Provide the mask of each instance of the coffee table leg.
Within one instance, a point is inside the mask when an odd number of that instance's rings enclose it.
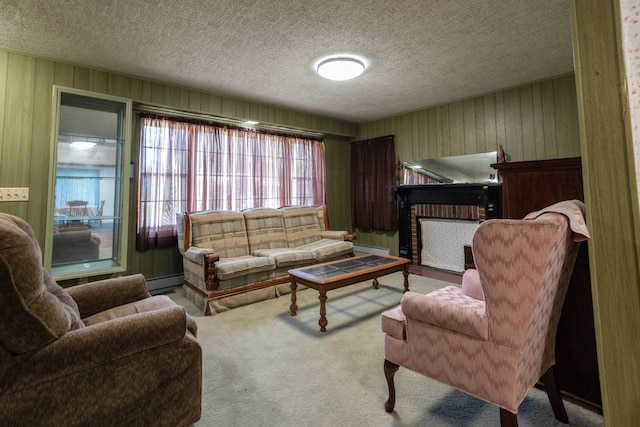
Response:
[[[292,316],[296,316],[298,307],[296,303],[297,300],[296,295],[297,284],[294,278],[291,278],[291,301],[290,309],[291,313]]]
[[[408,283],[409,271],[408,264],[405,264],[403,271],[404,281],[404,289],[403,293],[408,292],[409,290],[409,281]]]
[[[322,332],[326,332],[326,327],[328,323],[326,316],[326,303],[327,299],[326,290],[320,290],[319,301],[320,299],[320,317],[319,321],[320,331]]]

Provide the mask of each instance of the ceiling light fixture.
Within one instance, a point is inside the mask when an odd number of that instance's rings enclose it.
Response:
[[[257,121],[251,120],[247,120],[243,122],[244,125],[253,126],[259,124],[259,122]]]
[[[335,57],[323,61],[318,65],[317,70],[318,74],[323,77],[331,80],[342,81],[353,79],[363,73],[365,69],[364,63],[357,59],[346,57]]]
[[[97,144],[93,142],[83,141],[73,141],[72,143],[71,141],[71,146],[73,149],[80,150],[86,150],[90,149],[96,145]]]

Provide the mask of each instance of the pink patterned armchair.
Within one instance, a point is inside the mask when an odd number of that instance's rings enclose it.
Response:
[[[567,424],[568,418],[554,376],[556,330],[580,242],[589,237],[583,218],[584,206],[581,201],[565,201],[531,214],[522,220],[490,220],[482,223],[474,234],[472,246],[477,270],[467,270],[464,275],[462,287],[448,286],[425,295],[412,292],[404,294],[401,305],[384,312],[381,319],[382,330],[386,333],[384,370],[389,390],[389,397],[385,405],[386,412],[394,411],[395,399],[394,373],[402,366],[500,407],[501,426],[517,426],[518,407],[538,380],[542,379],[556,418]]]

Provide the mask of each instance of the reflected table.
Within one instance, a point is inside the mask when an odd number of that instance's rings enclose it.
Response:
[[[73,215],[72,209],[68,206],[58,206],[54,208],[54,225],[67,225],[75,223],[76,224],[81,225],[85,223],[87,224],[91,221],[96,221],[102,219],[96,213],[98,210],[98,206],[87,206],[83,208],[83,215]]]
[[[398,271],[403,271],[404,279],[404,292],[409,291],[408,276],[409,259],[385,255],[362,255],[356,257],[289,270],[292,291],[290,310],[292,316],[296,316],[298,307],[296,303],[297,298],[296,291],[298,283],[319,291],[320,309],[320,316],[319,323],[321,332],[326,332],[327,321],[326,316],[327,291],[372,279],[375,290],[379,287],[377,278]]]

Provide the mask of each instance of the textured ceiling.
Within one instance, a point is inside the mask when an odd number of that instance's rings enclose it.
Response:
[[[193,87],[218,94],[247,99],[358,122],[363,122],[573,72],[569,0],[318,0],[314,1],[288,0],[0,0],[0,45],[43,56]],[[313,70],[320,60],[337,53],[357,55],[365,59],[367,70],[358,79],[344,82],[333,82],[319,77]]]

